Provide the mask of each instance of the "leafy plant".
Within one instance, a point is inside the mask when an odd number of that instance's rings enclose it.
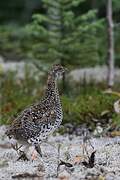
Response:
[[[97,90],[97,92],[93,87],[92,92],[88,92],[85,94],[81,94],[77,96],[73,99],[65,96],[62,97],[62,100],[64,112],[64,123],[71,123],[76,125],[79,124],[85,123],[93,127],[97,124],[95,123],[101,122],[104,124],[105,123],[101,121],[103,121],[107,119],[114,118],[116,117],[116,114],[114,112],[113,105],[116,99],[116,97],[108,95],[103,94],[102,92]]]

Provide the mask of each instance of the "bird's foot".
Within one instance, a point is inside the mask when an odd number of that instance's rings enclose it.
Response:
[[[19,151],[20,156],[19,157],[17,160],[18,162],[19,160],[28,161],[29,160],[26,155],[24,151]]]
[[[33,161],[37,159],[37,151],[34,149],[32,153],[32,158],[31,156],[32,160]]]
[[[36,160],[37,158],[37,154],[41,155],[39,156],[42,157],[42,153],[41,150],[40,145],[35,145],[35,148],[32,153],[32,160]]]

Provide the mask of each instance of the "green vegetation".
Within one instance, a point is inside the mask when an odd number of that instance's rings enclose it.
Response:
[[[28,34],[24,29],[25,28],[20,27],[16,25],[2,25],[4,26],[0,26],[0,54],[4,56],[2,57],[8,58],[13,60],[24,59],[22,58],[27,57],[26,55],[28,47],[27,42],[26,42]]]
[[[47,63],[51,63],[60,61],[61,63],[71,67],[95,66],[96,65],[106,64],[107,48],[107,43],[106,35],[107,35],[105,15],[106,5],[105,1],[101,1],[99,2],[96,0],[89,1],[85,0],[59,0],[55,1],[43,0],[39,1],[37,0],[28,2],[28,0],[24,0],[20,1],[13,0],[10,2],[0,2],[0,18],[1,22],[0,27],[0,54],[9,59],[13,59],[17,60],[24,59],[36,59],[45,64]],[[120,37],[119,14],[120,2],[117,0],[113,0],[113,17],[115,25],[115,41],[116,65],[120,66],[120,57],[119,53],[120,45],[119,41]],[[10,9],[13,13],[9,14]]]
[[[65,94],[61,95],[61,97],[64,113],[64,119],[63,123],[72,123],[76,125],[78,124],[85,123],[90,126],[94,127],[97,122],[100,122],[109,118],[113,118],[113,122],[118,122],[117,117],[118,116],[114,113],[113,106],[114,102],[117,98],[117,97],[107,94],[109,95],[102,93],[103,89],[99,84],[99,87],[93,86],[93,84],[86,87],[80,86],[80,90],[77,84],[73,84],[76,90],[71,90],[74,88],[70,85],[69,84],[70,94]],[[2,116],[0,124],[7,123],[7,124],[15,118],[17,114],[23,110],[26,107],[35,102],[39,101],[39,99],[43,96],[43,92],[45,88],[42,84],[46,84],[40,79],[45,79],[45,76],[41,77],[37,79],[35,77],[37,76],[31,76],[29,73],[28,69],[26,67],[25,79],[19,79],[15,81],[16,77],[16,72],[9,72],[5,75],[1,74],[2,84],[2,105],[1,110]]]
[[[90,10],[85,13],[78,13],[77,9],[84,1],[75,0],[71,1],[71,0],[67,1],[63,0],[59,1],[60,0],[50,2],[46,0],[42,0],[43,4],[47,13],[35,14],[32,17],[32,22],[22,27],[16,26],[1,26],[0,31],[1,42],[0,48],[0,52],[5,56],[10,57],[13,55],[12,59],[15,58],[21,59],[26,58],[39,60],[46,64],[47,63],[59,62],[64,65],[75,67],[82,66],[89,66],[87,65],[93,66],[97,64],[101,64],[100,50],[102,34],[103,33],[99,33],[104,30],[104,21],[100,19],[99,21],[97,18],[97,10]]]
[[[85,123],[90,126],[94,127],[96,123],[103,121],[103,118],[105,121],[110,118],[116,117],[114,113],[113,105],[116,98],[108,95],[103,94],[102,92],[98,91],[95,89],[93,89],[91,94],[89,92],[86,94],[81,94],[77,97],[73,99],[72,98],[70,99],[64,96],[62,98],[64,113],[64,122],[76,124]]]

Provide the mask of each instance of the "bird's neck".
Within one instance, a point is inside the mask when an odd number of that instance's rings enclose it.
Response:
[[[54,77],[55,76],[48,75],[47,86],[46,93],[45,91],[45,96],[47,100],[48,101],[52,103],[50,103],[52,107],[53,103],[55,105],[56,115],[56,120],[54,126],[55,129],[59,127],[62,121],[63,117],[63,115],[61,103],[59,94],[56,80]]]
[[[50,74],[48,76],[47,83],[47,87],[45,93],[45,97],[47,98],[54,97],[57,96],[55,95],[59,93],[58,92],[57,83],[55,77]]]

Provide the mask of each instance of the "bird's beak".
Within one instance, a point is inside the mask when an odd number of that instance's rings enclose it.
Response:
[[[68,68],[65,68],[64,73],[68,73]]]

